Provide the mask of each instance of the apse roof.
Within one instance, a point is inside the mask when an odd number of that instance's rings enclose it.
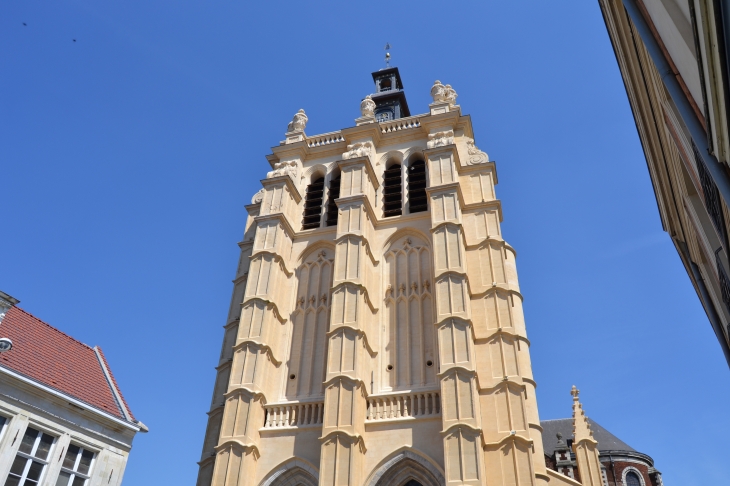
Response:
[[[542,437],[545,454],[552,455],[557,445],[558,440],[556,434],[561,433],[564,441],[573,438],[573,418],[566,418],[564,419],[546,420],[539,422],[543,429]],[[591,419],[588,418],[593,436],[598,443],[598,447],[599,451],[616,451],[637,452],[637,451]]]

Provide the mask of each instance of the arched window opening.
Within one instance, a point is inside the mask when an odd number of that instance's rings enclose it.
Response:
[[[302,225],[303,229],[308,229],[317,228],[320,226],[324,187],[324,177],[319,177],[307,186],[303,220]]]
[[[389,78],[385,78],[381,80],[380,81],[380,91],[388,91],[392,89],[392,80]]]
[[[412,479],[408,481],[404,486],[423,486],[417,481]]]
[[[326,220],[326,226],[334,226],[337,224],[338,216],[338,209],[335,201],[340,195],[340,183],[341,179],[340,174],[338,174],[330,180]]]
[[[641,482],[638,476],[635,472],[631,471],[629,471],[626,475],[626,486],[641,486]]]
[[[383,199],[384,217],[397,216],[402,214],[402,177],[400,164],[395,164],[384,170]]]
[[[408,184],[409,206],[409,212],[414,213],[428,210],[426,188],[426,177],[425,162],[421,160],[417,160],[410,165],[409,169]]]

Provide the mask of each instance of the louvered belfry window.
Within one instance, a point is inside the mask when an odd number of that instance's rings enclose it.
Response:
[[[409,168],[408,185],[409,212],[412,213],[427,211],[426,177],[425,162],[418,160],[412,163]]]
[[[401,164],[394,164],[385,170],[384,175],[383,201],[384,217],[396,216],[402,214],[402,185]]]
[[[327,207],[326,226],[334,226],[337,224],[338,216],[338,209],[335,200],[340,196],[340,174],[330,180],[328,202]]]
[[[303,221],[302,224],[303,230],[317,228],[320,226],[324,187],[324,177],[320,177],[307,186]]]

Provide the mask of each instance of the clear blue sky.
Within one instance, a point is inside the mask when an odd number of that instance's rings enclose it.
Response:
[[[0,12],[0,289],[20,299],[22,307],[89,345],[101,345],[135,414],[150,427],[150,433],[136,437],[125,478],[125,485],[194,484],[236,262],[246,216],[244,208],[269,168],[264,156],[282,139],[287,124],[298,108],[307,110],[310,136],[354,125],[360,100],[373,89],[370,72],[382,67],[383,45],[390,41],[413,114],[427,111],[430,87],[436,78],[455,87],[464,113],[472,115],[477,144],[497,161],[504,236],[516,249],[542,419],[570,417],[570,386],[578,385],[588,415],[632,446],[654,458],[668,485],[724,484],[728,475],[726,439],[729,431],[730,375],[718,344],[670,239],[662,230],[648,172],[617,65],[596,0],[581,2],[276,2],[80,1],[4,0]]]

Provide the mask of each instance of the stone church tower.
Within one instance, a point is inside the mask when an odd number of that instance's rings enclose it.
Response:
[[[250,205],[233,292],[200,465],[198,486],[392,486],[581,484],[546,467],[514,252],[501,235],[502,208],[493,188],[497,182],[495,164],[475,144],[470,116],[462,114],[454,88],[435,81],[428,113],[411,116],[397,67],[374,72],[375,93],[363,99],[354,127],[315,136],[305,135],[307,116],[301,109],[289,125],[284,139],[267,158],[272,167]],[[596,454],[583,454],[578,462],[593,468],[586,486],[600,486]]]

